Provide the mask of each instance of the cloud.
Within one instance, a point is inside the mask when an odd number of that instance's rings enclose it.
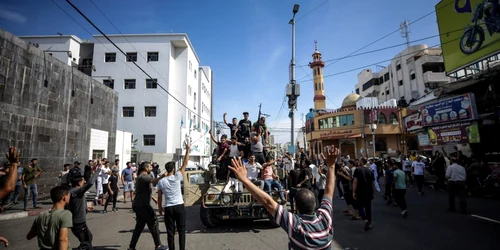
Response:
[[[13,22],[20,23],[24,23],[27,21],[27,17],[22,14],[21,13],[9,10],[0,10],[0,18],[2,18]]]

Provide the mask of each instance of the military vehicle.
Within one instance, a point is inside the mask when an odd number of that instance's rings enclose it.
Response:
[[[220,195],[226,183],[217,181],[215,177],[216,165],[211,163],[209,170],[203,171],[193,171],[187,172],[184,180],[185,186],[185,190],[184,197],[187,204],[193,204],[200,203],[200,218],[203,224],[210,228],[216,227],[226,220],[247,219],[259,220],[262,219],[268,219],[272,226],[279,226],[273,221],[273,216],[269,214],[262,204],[258,203],[251,194],[244,189],[242,193],[234,193],[231,191],[222,195]],[[280,200],[278,191],[274,190],[271,195],[277,203]],[[200,175],[204,178],[193,178],[193,175]],[[198,182],[193,181],[198,179]]]

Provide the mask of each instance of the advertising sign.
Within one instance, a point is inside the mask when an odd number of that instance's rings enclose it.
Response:
[[[499,23],[500,15],[492,11],[499,12],[498,1],[482,0],[443,0],[435,6],[445,67],[446,73],[452,73],[460,69],[500,52],[500,25]]]
[[[468,93],[459,96],[446,99],[425,105],[421,106],[421,114],[423,118],[425,126],[431,126],[454,122],[468,121],[477,118],[477,112],[475,104],[475,99],[473,94]]]
[[[418,138],[419,146],[423,147],[425,146],[429,146],[430,144],[429,136],[428,133],[419,133],[417,134]]]
[[[422,129],[423,125],[422,120],[422,115],[419,113],[415,113],[404,117],[403,119],[405,132],[409,132],[417,130]]]
[[[480,139],[478,126],[476,122],[467,122],[463,123],[457,123],[445,125],[434,127],[429,128],[428,132],[430,143],[430,145],[460,144],[469,143],[479,143]]]

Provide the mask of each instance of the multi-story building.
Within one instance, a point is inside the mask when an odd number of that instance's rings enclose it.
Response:
[[[113,46],[105,37],[98,35],[94,37],[96,41],[93,56],[96,75],[103,76],[99,79],[106,85],[114,89],[119,93],[118,115],[118,128],[132,132],[135,143],[135,150],[139,155],[138,160],[149,159],[160,162],[171,160],[174,154],[184,147],[185,140],[189,137],[193,141],[191,157],[193,161],[201,162],[209,157],[210,153],[208,128],[211,122],[212,70],[207,66],[200,67],[200,61],[187,35],[183,34],[135,34],[131,35],[107,35],[122,51],[126,52],[126,56]],[[149,74],[147,75],[133,64],[136,64]]]
[[[83,40],[73,35],[47,35],[45,36],[21,36],[20,38],[38,47],[44,51],[44,56],[51,56],[71,66],[78,67],[78,69],[88,75],[91,75],[92,71],[92,60],[94,44],[93,42],[87,40]]]
[[[393,58],[388,66],[374,73],[371,69],[366,69],[358,74],[358,82],[355,88],[356,93],[363,97],[377,97],[380,103],[392,99],[401,100],[403,97],[408,103],[416,100],[431,92],[441,84],[449,83],[452,79],[448,77],[444,71],[444,65],[441,48],[430,48],[423,44],[409,47],[398,54]]]
[[[75,36],[26,36],[21,38],[43,49],[46,53],[90,75],[95,79],[119,93],[118,108],[117,129],[132,132],[132,158],[137,161],[146,160],[165,162],[172,159],[175,154],[182,155],[184,151],[184,142],[190,137],[192,144],[191,161],[207,164],[210,154],[211,144],[208,131],[212,122],[212,89],[213,75],[210,67],[199,65],[200,61],[187,35],[183,34],[141,34],[119,35],[106,35],[127,55],[123,54],[103,36],[99,35],[94,36],[95,42],[83,41]]]

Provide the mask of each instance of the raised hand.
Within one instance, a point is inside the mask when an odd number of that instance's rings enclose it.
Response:
[[[239,180],[244,180],[242,179],[247,178],[247,171],[240,158],[233,157],[231,161],[232,163],[228,168],[232,171],[233,171],[235,175]]]
[[[8,152],[6,153],[6,157],[7,159],[11,164],[18,163],[20,158],[20,151],[16,150],[16,148],[11,146],[10,145]]]
[[[327,154],[326,158],[325,156],[322,152],[321,156],[324,161],[326,166],[329,167],[330,167],[334,166],[338,159],[339,153],[339,149],[332,145],[333,146],[327,146]]]

